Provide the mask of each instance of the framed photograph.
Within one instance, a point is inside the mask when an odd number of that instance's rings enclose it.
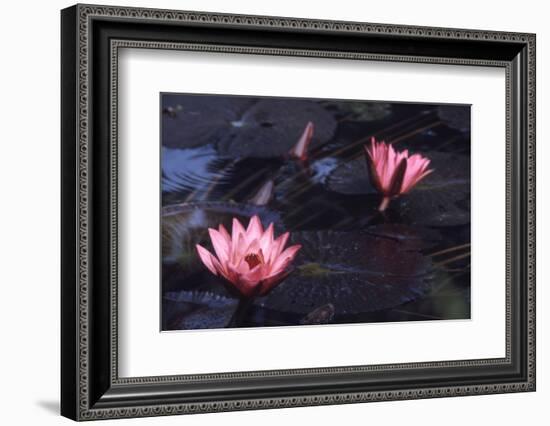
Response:
[[[76,5],[61,12],[62,82],[62,369],[61,412],[73,420],[84,420],[514,392],[535,390],[535,35],[531,34],[84,5]]]

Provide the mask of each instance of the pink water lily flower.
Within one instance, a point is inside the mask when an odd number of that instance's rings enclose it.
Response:
[[[432,169],[428,170],[430,160],[418,154],[409,156],[408,149],[401,152],[396,151],[391,144],[387,144],[383,141],[378,143],[372,136],[370,148],[365,146],[367,165],[371,182],[377,191],[383,195],[382,201],[379,207],[379,211],[384,211],[388,206],[391,199],[397,196],[408,192],[421,180],[433,171]]]
[[[275,239],[273,222],[264,230],[259,217],[255,215],[251,218],[246,231],[238,219],[233,218],[231,236],[222,224],[217,230],[209,228],[209,233],[216,256],[198,244],[196,246],[199,256],[206,267],[215,275],[220,275],[233,284],[241,295],[247,297],[252,297],[264,295],[285,278],[289,272],[287,268],[293,260],[301,247],[300,245],[294,245],[284,249],[289,237],[288,231]]]

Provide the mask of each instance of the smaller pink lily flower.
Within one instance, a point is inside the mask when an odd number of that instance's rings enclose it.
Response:
[[[259,218],[256,214],[251,218],[246,231],[238,219],[233,218],[231,236],[223,225],[219,225],[218,230],[209,228],[209,233],[216,256],[211,253],[203,247],[197,244],[196,249],[204,265],[215,275],[220,275],[233,285],[240,294],[247,298],[264,295],[283,280],[290,272],[286,269],[294,259],[302,245],[294,245],[284,249],[289,237],[288,231],[275,239],[274,235],[274,226],[272,222],[265,231]]]
[[[418,182],[431,173],[433,169],[427,170],[430,163],[429,159],[417,154],[409,156],[408,149],[401,152],[394,150],[392,144],[387,144],[383,141],[378,143],[372,136],[370,148],[365,146],[367,165],[371,182],[377,191],[383,195],[382,201],[379,207],[379,211],[384,211],[388,206],[391,199],[398,196],[409,192]]]
[[[308,122],[301,136],[297,142],[294,146],[289,152],[290,157],[297,159],[302,162],[308,161],[308,148],[312,140],[314,131],[314,126],[313,122]]]

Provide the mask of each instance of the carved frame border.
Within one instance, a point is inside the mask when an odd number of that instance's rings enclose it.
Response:
[[[78,353],[76,388],[78,392],[76,418],[81,420],[222,411],[408,399],[525,391],[535,390],[535,38],[534,34],[347,22],[179,11],[87,5],[78,5],[77,88],[78,92],[76,173],[78,190],[77,199],[77,304],[76,308]],[[95,17],[130,19],[145,21],[166,21],[247,26],[265,28],[291,28],[331,32],[372,33],[391,36],[396,34],[427,38],[436,38],[504,41],[522,43],[527,46],[527,150],[528,154],[526,191],[528,240],[527,251],[528,334],[527,351],[528,381],[503,383],[493,385],[440,387],[391,391],[348,393],[335,393],[298,397],[284,397],[193,403],[181,403],[122,408],[91,408],[88,385],[89,375],[89,271],[89,177],[90,173],[88,119],[90,94],[89,87],[90,22]],[[318,369],[269,371],[192,376],[171,376],[132,378],[119,378],[117,371],[117,244],[117,174],[116,125],[111,126],[112,158],[111,181],[112,222],[111,257],[111,342],[112,348],[111,379],[113,384],[139,384],[281,375],[327,374],[346,371],[367,371],[404,368],[467,365],[500,364],[510,362],[510,252],[511,160],[509,119],[510,115],[511,69],[507,62],[450,58],[403,56],[303,50],[151,42],[136,40],[111,40],[111,120],[116,124],[117,110],[117,88],[118,48],[145,48],[211,51],[246,54],[291,55],[335,58],[493,66],[506,68],[507,174],[506,190],[507,196],[506,323],[506,359],[493,359],[355,367],[333,367]]]

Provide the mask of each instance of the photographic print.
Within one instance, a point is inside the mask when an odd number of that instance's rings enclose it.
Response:
[[[470,319],[470,105],[330,99],[315,99],[199,94],[160,93],[161,201],[161,331],[180,330]]]

